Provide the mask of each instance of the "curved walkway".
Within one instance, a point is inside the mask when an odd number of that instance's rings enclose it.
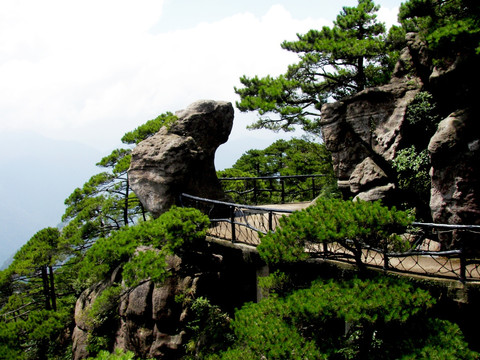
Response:
[[[368,266],[395,272],[439,278],[455,279],[464,282],[471,282],[480,283],[480,258],[476,256],[467,257],[462,249],[446,251],[441,251],[439,243],[425,239],[408,252],[402,253],[383,252],[377,249],[369,248],[363,248],[361,257],[362,263]],[[296,210],[300,210],[309,206],[311,202],[254,206],[211,201],[210,211],[215,214],[214,206],[220,205],[224,207],[223,214],[228,210],[231,216],[217,217],[209,216],[212,224],[209,230],[209,235],[215,238],[248,245],[255,247],[260,243],[259,233],[266,233],[274,230],[279,224],[279,219],[283,216],[287,216]],[[323,260],[355,264],[354,254],[343,245],[336,243],[307,243],[305,250],[314,258],[319,258]],[[480,226],[460,226],[437,224],[414,224],[428,228],[433,228],[436,232],[467,231],[478,237]],[[199,198],[192,197],[198,202]],[[217,213],[222,213],[217,209]]]

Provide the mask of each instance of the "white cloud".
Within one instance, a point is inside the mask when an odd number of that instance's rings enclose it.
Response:
[[[188,29],[154,34],[151,30],[162,21],[162,0],[144,0],[133,2],[129,0],[43,0],[2,0],[0,15],[0,129],[31,130],[54,138],[78,141],[105,150],[114,147],[124,133],[165,111],[176,111],[201,98],[235,101],[234,86],[239,84],[239,77],[245,74],[251,76],[283,73],[288,65],[297,60],[296,56],[281,49],[280,44],[284,39],[295,40],[295,34],[330,24],[327,20],[310,18],[299,20],[293,18],[283,6],[275,5],[261,18],[245,11],[213,23],[200,23]],[[243,123],[237,124],[231,138],[256,135],[245,130],[246,116],[239,117]],[[392,14],[383,8],[382,19]]]
[[[387,29],[391,27],[393,25],[399,25],[398,20],[398,16],[399,8],[398,6],[394,7],[391,7],[381,6],[377,14],[378,15],[378,19],[382,22],[384,22],[387,27]]]
[[[296,58],[280,48],[280,42],[327,21],[296,20],[281,6],[274,6],[261,19],[249,13],[241,13],[214,23],[201,23],[189,29],[157,34],[148,31],[162,18],[161,1],[145,1],[133,3],[129,1],[70,1],[60,0],[19,2],[15,0],[2,4],[2,30],[8,30],[9,36],[2,35],[0,39],[0,111],[2,119],[0,129],[29,129],[54,138],[73,139],[100,148],[112,148],[122,134],[164,111],[175,111],[200,98],[235,100],[233,88],[241,75],[273,74],[282,72]]]

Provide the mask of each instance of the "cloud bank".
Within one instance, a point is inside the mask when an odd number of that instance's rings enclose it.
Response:
[[[296,33],[327,24],[327,20],[317,19],[296,20],[281,5],[274,6],[261,18],[247,12],[238,14],[213,23],[201,23],[187,29],[170,32],[154,33],[155,26],[162,21],[162,1],[155,0],[129,1],[78,1],[49,0],[40,2],[8,0],[2,4],[0,48],[0,114],[2,118],[0,129],[30,130],[52,138],[78,141],[100,149],[110,149],[124,133],[165,111],[175,111],[200,98],[209,98],[236,101],[233,89],[242,74],[273,74],[282,72],[296,58],[279,47],[282,40],[294,37]]]

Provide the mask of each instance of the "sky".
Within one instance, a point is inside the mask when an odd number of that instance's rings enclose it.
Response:
[[[167,111],[175,112],[200,99],[226,100],[234,103],[238,98],[234,91],[242,75],[253,76],[278,75],[297,60],[296,56],[280,48],[282,40],[296,40],[296,34],[331,25],[343,6],[356,6],[357,0],[247,0],[237,1],[215,0],[0,0],[0,199],[0,264],[39,229],[58,224],[64,210],[63,201],[73,190],[99,171],[94,164],[118,146],[123,134]],[[279,138],[290,138],[292,134],[278,134],[265,130],[247,131],[246,126],[255,120],[255,113],[242,114],[236,110],[233,129],[228,142],[217,149],[216,160],[217,169],[229,168],[247,149],[263,149]],[[395,22],[401,0],[376,0],[381,7],[378,17],[389,26]]]

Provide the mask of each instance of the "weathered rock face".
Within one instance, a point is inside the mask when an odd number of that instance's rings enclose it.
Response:
[[[334,169],[337,175],[339,187],[346,197],[357,196],[364,199],[373,200],[380,198],[387,198],[395,188],[391,163],[402,141],[402,130],[406,108],[418,92],[418,82],[396,79],[391,83],[381,87],[367,89],[352,97],[332,104],[327,104],[323,107],[321,124],[324,141],[327,148],[332,154]]]
[[[396,175],[392,168],[392,163],[398,151],[421,139],[423,144],[427,144],[431,157],[431,190],[430,209],[433,220],[439,223],[464,224],[480,224],[480,135],[479,107],[473,89],[477,89],[480,78],[480,71],[471,58],[461,57],[444,69],[435,68],[419,38],[413,34],[407,34],[408,47],[402,52],[390,83],[384,86],[367,89],[347,99],[323,106],[321,124],[325,145],[331,152],[339,187],[346,198],[354,197],[366,200],[384,199],[387,203],[399,204],[403,199],[398,194]],[[446,118],[441,121],[435,134],[423,134],[413,130],[405,121],[406,110],[418,92],[427,90],[433,95],[441,114]]]
[[[95,325],[88,316],[88,312],[96,298],[106,289],[116,281],[118,281],[118,269],[112,273],[111,278],[93,286],[83,292],[77,300],[74,313],[75,327],[72,336],[72,355],[73,359],[83,359],[89,357],[88,345],[87,347],[89,335],[94,329]]]
[[[441,121],[435,134],[430,141],[428,149],[431,155],[432,169],[431,168],[432,186],[430,204],[433,220],[439,223],[462,224],[480,224],[480,131],[479,116],[467,111],[458,111]]]
[[[184,294],[188,288],[194,294],[197,279],[188,276],[184,277],[172,276],[163,284],[156,287],[151,281],[145,282],[121,298],[120,302],[113,311],[118,314],[118,319],[102,325],[93,324],[87,314],[93,302],[102,291],[112,284],[112,281],[101,283],[84,292],[76,302],[75,319],[76,325],[73,335],[73,359],[84,359],[90,355],[87,347],[89,336],[93,332],[110,338],[111,346],[125,350],[131,350],[143,358],[169,358],[170,354],[178,352],[182,341],[183,331],[178,330],[178,326],[183,324],[185,319],[185,312],[181,303],[175,302],[175,296]],[[170,262],[170,270],[175,273],[180,269],[181,261],[180,257],[171,257]]]
[[[261,264],[256,254],[251,254],[252,258],[245,262],[245,255],[241,250],[213,244],[202,244],[195,250],[168,257],[168,267],[171,275],[160,285],[147,281],[125,294],[118,303],[112,303],[111,316],[102,324],[94,323],[88,315],[90,308],[101,292],[113,284],[122,282],[120,268],[115,271],[111,278],[84,291],[78,299],[75,308],[75,328],[73,334],[73,360],[85,359],[92,355],[88,350],[89,337],[94,336],[101,336],[108,340],[107,347],[110,352],[117,348],[127,351],[133,351],[137,358],[178,359],[185,355],[185,344],[190,334],[185,333],[186,326],[192,319],[189,302],[192,298],[205,297],[215,304],[221,305],[222,309],[232,312],[246,302],[256,300],[256,273],[257,263]]]
[[[192,104],[182,111],[176,113],[178,120],[168,128],[162,127],[158,133],[142,142],[133,150],[131,165],[128,173],[131,187],[147,210],[156,217],[170,208],[175,202],[181,192],[212,199],[224,199],[224,194],[216,175],[214,164],[215,151],[219,146],[227,141],[232,128],[234,112],[231,103],[203,100]]]

